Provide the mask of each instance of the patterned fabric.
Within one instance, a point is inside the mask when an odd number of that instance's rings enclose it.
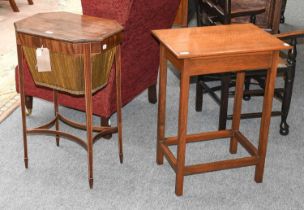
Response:
[[[157,41],[151,36],[151,30],[156,29],[169,28],[172,26],[177,10],[179,4],[179,0],[112,0],[82,0],[83,14],[100,17],[114,19],[124,26],[124,38],[122,46],[122,103],[125,105],[151,85],[156,84],[159,64],[159,47]],[[115,72],[113,66],[108,83],[104,88],[96,93],[93,97],[93,110],[94,114],[104,117],[110,117],[116,111],[115,84],[114,76]],[[25,91],[26,95],[37,97],[52,101],[52,90],[36,86],[33,81],[25,61],[24,60],[25,76]],[[63,93],[59,95],[59,104],[79,110],[85,110],[84,97],[74,96]],[[18,75],[16,70],[16,81],[18,81]]]
[[[28,47],[23,46],[22,48],[30,71],[33,79],[36,85],[42,86],[69,93],[77,95],[83,95],[85,91],[85,86],[83,68],[83,56],[76,55],[78,56],[64,54],[56,52],[50,52],[50,58],[52,67],[52,71],[40,72],[37,69],[36,64],[37,62],[35,53],[36,49]],[[92,70],[92,92],[94,93],[99,90],[106,85],[108,80],[110,71],[113,64],[116,47],[110,49],[99,54],[94,54],[91,56]]]

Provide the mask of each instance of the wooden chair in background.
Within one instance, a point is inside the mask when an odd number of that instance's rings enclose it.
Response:
[[[196,10],[197,4],[201,2],[201,0],[181,0],[180,3],[176,17],[174,23],[175,25],[179,25],[185,27],[192,17],[194,12],[191,10]],[[241,13],[238,13],[237,10],[241,10],[246,12],[247,13],[250,8],[240,7],[240,2],[245,2],[243,1],[236,0],[234,4],[234,1],[232,2],[233,4],[232,12],[237,12],[234,16]],[[283,23],[285,22],[285,12],[287,1],[288,0],[282,0],[281,17],[280,22]],[[251,3],[252,5],[256,5],[258,1],[249,1],[247,0],[247,6],[248,7],[248,3]],[[264,7],[265,4],[262,4],[259,6]],[[262,3],[263,1],[258,0]],[[221,1],[217,1],[215,2],[219,2]],[[255,8],[256,6],[252,7]],[[211,2],[213,1],[208,1]]]
[[[174,25],[178,25],[183,27],[187,27],[188,23],[188,0],[181,0],[179,5],[177,13],[174,21]]]
[[[272,2],[267,2],[267,0],[257,0],[253,1],[245,0],[198,0],[197,20],[198,26],[206,26],[220,24],[229,24],[232,22],[247,22],[258,23],[264,27],[271,28],[272,31],[277,31],[279,27],[275,27],[276,25],[273,25],[273,11],[271,5]],[[208,93],[221,107],[219,119],[219,130],[225,129],[224,120],[220,119],[227,119],[227,109],[226,111],[227,104],[221,104],[227,102],[221,99],[213,92],[221,89],[221,98],[227,98],[225,90],[231,85],[231,75],[225,74],[221,75],[215,75],[217,76],[209,75],[199,76],[197,80],[196,101],[196,111],[202,111],[203,92]],[[210,88],[206,83],[210,81],[221,81],[221,85],[216,87]],[[256,16],[261,15],[266,18],[261,18]],[[280,23],[277,21],[277,25]]]
[[[275,87],[274,97],[282,103],[280,110],[276,110],[272,111],[272,116],[281,116],[280,129],[280,135],[288,135],[289,131],[289,126],[287,122],[287,119],[290,107],[293,87],[295,75],[296,68],[297,48],[298,39],[304,37],[304,30],[300,31],[296,31],[279,34],[276,34],[275,36],[293,46],[293,48],[287,52],[281,52],[280,57],[280,61],[278,67],[278,76],[283,77],[284,81],[284,87]],[[248,90],[245,90],[244,93],[248,96],[264,96],[265,81],[266,75],[266,71],[262,71],[258,72],[251,72],[253,73],[246,76],[249,77],[254,81]],[[253,112],[249,113],[241,113],[241,119],[255,118],[259,118],[262,116],[262,112]],[[222,91],[230,94],[223,94],[226,96],[220,99],[224,102],[222,104],[228,105],[229,95],[233,95],[236,93],[233,91],[229,92],[229,87]],[[224,117],[220,119],[222,126],[226,127],[227,120],[232,120],[233,116],[228,114],[226,120]],[[226,107],[222,109],[228,109]],[[254,86],[255,88],[251,88]]]
[[[233,18],[244,17],[250,17],[251,22],[255,23],[257,15],[264,13],[266,10],[264,1],[241,0],[199,0],[198,7],[198,26],[212,25],[223,24],[230,24]]]
[[[278,66],[279,72],[278,76],[284,76],[284,88],[275,88],[275,97],[283,103],[280,111],[273,111],[271,116],[281,116],[280,131],[280,135],[287,135],[289,132],[289,127],[287,123],[287,118],[290,106],[296,65],[297,47],[296,49],[297,40],[296,42],[298,36],[302,36],[302,32],[296,32],[279,35],[276,35],[280,38],[289,42],[294,48],[284,55],[282,53],[280,65]],[[211,76],[198,77],[197,83],[196,110],[201,111],[202,109],[203,93],[208,93],[220,106],[219,126],[219,130],[225,129],[227,119],[232,119],[232,116],[227,115],[229,91],[229,87],[235,86],[234,75],[221,75],[221,77],[217,77],[210,75]],[[266,12],[262,16],[258,16],[256,23],[267,31],[273,34],[277,34],[279,31],[279,27],[281,16],[282,0],[265,0],[266,8]],[[246,75],[244,97],[245,100],[250,100],[250,96],[263,96],[264,92],[265,76],[265,71],[260,71],[259,73],[255,72]],[[262,113],[258,112],[259,113],[250,113],[242,114],[240,118],[253,118],[260,117]],[[221,85],[210,87],[207,83],[210,81],[221,81]],[[250,89],[253,84],[258,86],[261,89]],[[219,90],[221,91],[220,98],[214,93]],[[235,93],[230,92],[230,96]],[[241,19],[242,22],[247,20]]]
[[[285,12],[286,8],[287,0],[282,0],[282,3],[281,16],[280,22],[283,23],[285,23]]]

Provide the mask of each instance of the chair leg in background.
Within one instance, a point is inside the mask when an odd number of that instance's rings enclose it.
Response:
[[[250,87],[251,77],[248,77],[248,75],[245,79],[245,92],[248,91],[249,91]],[[244,94],[243,97],[243,98],[245,101],[249,101],[251,98],[252,97],[248,94]]]
[[[294,81],[295,67],[291,67],[293,68],[288,70],[287,71],[285,75],[285,79],[284,96],[283,96],[281,112],[282,112],[281,118],[280,129],[280,134],[286,136],[284,135],[288,135],[289,131],[289,126],[287,123],[287,117],[289,112],[292,94],[293,85]]]
[[[286,8],[287,0],[282,0],[282,7],[281,12],[280,23],[285,23],[285,10]]]
[[[196,88],[196,96],[195,101],[196,99],[196,104],[195,108],[197,112],[201,112],[202,111],[203,99],[203,89],[202,82],[203,82],[200,76],[197,77]]]
[[[13,11],[15,12],[19,12],[19,10],[16,4],[15,0],[9,0],[10,5]]]
[[[33,96],[25,96],[25,100],[26,114],[28,116],[32,114],[33,102]]]
[[[156,84],[153,85],[149,87],[148,88],[148,99],[151,104],[156,104],[157,102],[157,97]]]
[[[228,106],[229,91],[229,87],[230,81],[231,79],[229,75],[224,75],[221,82],[222,87],[221,90],[220,111],[219,118],[219,125],[218,129],[221,130],[225,130],[226,128]]]
[[[59,126],[58,111],[58,92],[54,90],[53,93],[53,98],[54,108],[54,112],[56,120],[55,123],[55,127],[56,131],[59,131]],[[56,135],[56,145],[59,146],[59,143],[60,139],[59,135]]]
[[[108,122],[110,122],[110,118],[101,117],[100,120],[100,125],[104,127],[111,127],[110,123]],[[112,138],[112,134],[108,134],[103,136],[102,137],[102,138],[107,139],[111,139]]]

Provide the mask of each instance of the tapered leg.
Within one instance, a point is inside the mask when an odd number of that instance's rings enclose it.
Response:
[[[229,90],[230,76],[228,75],[224,75],[221,82],[222,87],[221,90],[221,99],[220,106],[219,123],[219,130],[225,130],[226,128],[227,114],[228,116],[227,110],[228,112],[228,106]]]
[[[25,96],[25,102],[26,112],[27,110],[26,115],[29,115],[27,116],[31,115],[33,106],[33,96]]]
[[[157,99],[156,88],[156,84],[153,85],[148,88],[148,98],[149,102],[153,104],[157,103]]]
[[[93,151],[92,130],[92,75],[90,53],[91,55],[91,45],[89,44],[84,44],[83,46],[84,62],[84,68],[85,88],[85,94],[86,114],[86,120],[87,140],[87,146],[88,160],[88,164],[89,184],[90,188],[93,188]]]
[[[23,141],[24,151],[24,160],[25,168],[28,168],[28,160],[27,141],[27,136],[26,131],[27,133],[26,119],[25,102],[24,83],[24,73],[22,63],[23,52],[21,47],[22,46],[17,44],[18,61],[19,77],[19,88],[21,103],[22,124]]]
[[[121,50],[120,45],[118,45],[116,51],[115,59],[116,75],[116,95],[117,113],[118,132],[118,139],[119,153],[120,163],[123,163],[123,152],[122,133],[122,123],[121,102]]]
[[[202,111],[203,99],[203,89],[201,76],[199,76],[197,77],[196,88],[196,99],[195,97],[196,102],[196,106],[195,108],[197,112],[198,112]]]
[[[33,1],[32,0],[28,0],[28,4],[31,5],[33,5]]]
[[[111,126],[109,122],[110,119],[109,118],[101,117],[100,120],[100,125],[104,127],[111,127]],[[102,138],[107,139],[111,139],[112,138],[112,134],[108,134],[103,136],[102,137]]]
[[[190,78],[188,74],[187,76],[187,71],[184,71],[181,73],[180,90],[179,115],[178,126],[178,136],[177,155],[177,159],[176,180],[175,191],[176,195],[181,196],[183,193],[184,171],[185,163],[186,141],[187,128],[188,108],[189,88]]]
[[[234,104],[233,116],[232,127],[233,132],[237,131],[239,130],[240,122],[241,110],[242,106],[243,88],[244,84],[245,72],[238,72],[237,75],[235,91]],[[231,138],[230,143],[230,153],[235,154],[237,151],[237,140],[234,134]]]
[[[164,155],[160,146],[162,140],[163,142],[165,135],[165,127],[166,107],[166,94],[167,74],[167,61],[165,55],[165,48],[161,43],[160,48],[160,63],[159,84],[159,95],[158,112],[157,133],[157,151],[156,160],[157,164],[163,164]]]
[[[59,126],[58,111],[58,93],[55,89],[53,92],[53,98],[54,108],[54,112],[56,120],[55,123],[55,127],[56,131],[59,131]],[[59,135],[56,135],[56,145],[59,146],[59,143],[60,139]]]
[[[268,136],[269,132],[270,120],[272,108],[272,104],[274,92],[275,81],[277,73],[277,66],[278,62],[279,54],[278,52],[274,52],[273,55],[272,67],[267,72],[266,84],[265,89],[264,97],[262,114],[260,130],[259,141],[258,151],[258,155],[260,158],[259,162],[256,166],[255,171],[255,181],[259,183],[263,181],[263,177],[265,161],[267,148]]]
[[[16,4],[15,0],[9,0],[10,5],[14,12],[19,12],[19,10]]]

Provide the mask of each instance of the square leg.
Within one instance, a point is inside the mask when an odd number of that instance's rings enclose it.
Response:
[[[186,71],[181,72],[180,87],[180,95],[179,110],[178,131],[178,135],[177,156],[176,179],[175,191],[176,195],[181,196],[183,193],[184,172],[185,164],[186,140],[187,130],[188,108],[189,89],[190,77],[191,76],[187,75]]]
[[[274,94],[275,81],[277,73],[277,67],[279,56],[279,52],[274,52],[272,62],[272,66],[269,70],[268,68],[267,74],[265,90],[263,104],[262,116],[261,120],[260,131],[259,139],[258,154],[260,158],[259,162],[256,166],[255,171],[255,181],[260,184],[263,180],[264,168],[267,149],[268,139],[269,130],[271,117],[273,96]]]
[[[234,132],[239,131],[240,123],[241,110],[242,106],[243,91],[245,75],[245,72],[238,72],[237,74],[236,87],[236,91],[234,99],[233,116],[232,127],[232,131]],[[230,153],[234,154],[237,153],[237,140],[235,135],[233,134],[230,141]]]
[[[159,95],[158,112],[157,133],[157,148],[156,161],[159,165],[163,164],[164,155],[162,150],[161,147],[161,141],[163,141],[165,136],[165,126],[166,106],[166,94],[167,74],[167,62],[165,52],[165,47],[162,45],[160,45],[160,63],[159,84]]]

